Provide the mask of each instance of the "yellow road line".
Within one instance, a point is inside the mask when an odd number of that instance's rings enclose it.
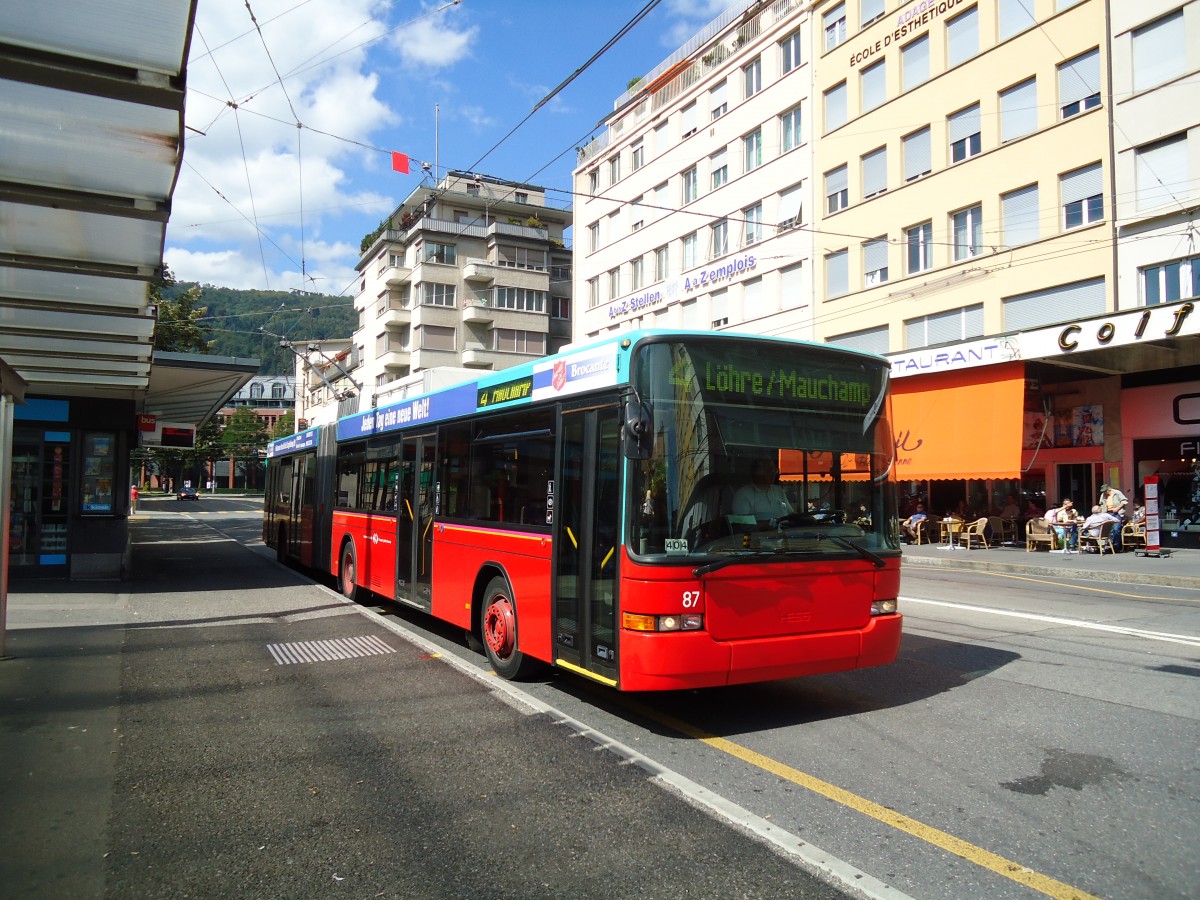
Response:
[[[637,713],[709,746],[870,817],[1057,900],[1099,900],[1095,896],[1045,875],[928,825],[728,740],[711,734],[673,717],[658,713],[635,701],[625,700],[626,704]]]
[[[906,563],[904,567],[918,568],[928,572],[947,571],[958,573],[987,575],[996,578],[1005,578],[1033,583],[1069,588],[1074,591],[1085,591],[1132,599],[1195,603],[1200,601],[1192,598],[1155,596],[1129,593],[1102,588],[1092,587],[1050,579],[973,569],[965,569],[947,566],[936,566]],[[1195,590],[1194,588],[1178,587],[1177,590]]]

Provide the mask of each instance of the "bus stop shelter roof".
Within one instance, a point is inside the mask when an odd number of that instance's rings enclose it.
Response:
[[[185,378],[180,354],[163,357],[164,374],[154,374],[160,356],[152,350],[156,313],[148,302],[147,285],[159,278],[172,195],[182,161],[186,64],[197,0],[56,0],[51,11],[37,3],[0,3],[0,199],[0,356],[24,381],[30,394],[135,400],[140,411],[199,423],[214,412],[251,377],[243,360],[195,360],[193,375]]]

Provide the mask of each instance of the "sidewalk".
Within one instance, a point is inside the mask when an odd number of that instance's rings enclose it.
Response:
[[[967,568],[990,572],[1033,575],[1050,578],[1080,578],[1108,582],[1200,588],[1200,550],[1169,548],[1169,556],[1156,557],[1140,555],[1132,551],[1101,555],[1093,553],[1055,554],[1039,548],[1029,552],[1023,542],[970,550],[938,544],[902,545],[903,566]]]
[[[871,877],[801,847],[790,856],[663,786],[651,765],[581,738],[579,725],[514,702],[498,702],[494,687],[387,629],[320,585],[188,517],[137,515],[133,521],[133,577],[125,583],[22,582],[10,585],[8,659],[0,661],[0,897],[281,897],[332,898],[559,897],[676,900],[683,886],[703,885],[704,897],[770,898],[785,895],[817,900],[898,895]],[[273,647],[367,648],[360,653],[330,653],[306,663],[281,664]]]

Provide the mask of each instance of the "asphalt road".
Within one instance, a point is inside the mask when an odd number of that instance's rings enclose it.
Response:
[[[633,750],[699,803],[730,806],[729,818],[785,842],[802,843],[905,894],[923,898],[1077,896],[1136,898],[1192,897],[1200,880],[1196,835],[1200,833],[1200,780],[1194,760],[1200,705],[1200,593],[1194,590],[957,571],[907,569],[903,589],[907,631],[899,662],[883,669],[724,690],[635,696],[613,694],[565,674],[483,695],[488,711],[505,697],[543,711],[536,722],[568,721],[569,729]],[[382,605],[361,611],[392,631],[414,636],[425,654],[438,653],[469,671],[486,671],[484,660],[463,646],[460,635],[407,610]],[[188,505],[187,514],[253,546],[259,530],[253,511],[236,512],[238,500]],[[741,896],[737,879],[711,883],[707,896]],[[772,874],[775,896],[801,896]],[[325,694],[339,709],[359,692]],[[386,682],[396,661],[372,660]],[[569,883],[572,892],[591,897],[590,884]],[[684,896],[676,879],[659,896]],[[539,821],[559,822],[549,802]],[[740,832],[721,825],[717,843]],[[605,884],[619,897],[627,886]]]

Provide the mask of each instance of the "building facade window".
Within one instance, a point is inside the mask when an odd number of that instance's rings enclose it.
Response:
[[[621,290],[620,267],[614,267],[608,271],[607,275],[609,288],[608,293],[609,300],[615,300],[620,296]]]
[[[973,339],[984,335],[983,303],[918,317],[905,321],[905,333],[906,349],[910,350]]]
[[[1031,78],[999,92],[1000,117],[1000,139],[1002,143],[1007,142],[1031,133],[1037,130],[1038,120],[1037,91],[1036,78]]]
[[[865,28],[883,16],[885,11],[884,6],[884,0],[861,0],[860,7],[860,28]]]
[[[1060,175],[1060,191],[1062,202],[1064,230],[1069,230],[1103,220],[1102,170],[1100,162]]]
[[[910,182],[931,172],[931,131],[928,126],[906,136],[902,140],[903,160],[905,181]]]
[[[747,100],[762,90],[762,81],[761,58],[756,58],[742,67],[744,90],[744,98]]]
[[[888,256],[889,246],[886,236],[881,236],[863,243],[864,285],[868,287],[884,283],[888,280]]]
[[[832,131],[847,122],[847,90],[846,85],[844,81],[824,92],[824,123],[826,132]]]
[[[1098,49],[1093,49],[1061,64],[1057,68],[1061,118],[1065,119],[1100,105],[1100,74]]]
[[[781,192],[777,218],[779,230],[785,230],[794,227],[802,222],[803,184],[796,184],[786,189]]]
[[[841,250],[825,255],[826,279],[826,299],[831,299],[845,295],[849,292],[849,285],[848,250]]]
[[[621,179],[621,162],[620,155],[618,154],[610,158],[608,162],[609,172],[609,184],[615,184]]]
[[[511,352],[527,354],[546,355],[546,333],[515,329],[497,328],[492,331],[493,350],[503,352]]]
[[[802,131],[801,107],[799,104],[780,115],[781,146],[783,152],[787,152],[800,146],[803,142]]]
[[[661,281],[665,279],[669,276],[669,262],[668,247],[664,245],[656,248],[654,252],[655,264],[655,281]]]
[[[902,81],[902,90],[909,91],[928,80],[930,75],[930,59],[929,38],[927,34],[904,46],[901,51]]]
[[[862,156],[862,182],[864,199],[878,195],[887,190],[887,147],[883,146]]]
[[[951,224],[953,244],[953,260],[958,261],[979,255],[982,251],[982,205],[976,205],[951,214]]]
[[[589,194],[595,196],[599,191],[599,175],[598,170],[594,169],[588,172],[588,186]]]
[[[997,13],[999,39],[1003,41],[1033,26],[1036,22],[1034,4],[1031,0],[999,0]]]
[[[932,223],[928,221],[905,229],[905,234],[907,265],[907,274],[913,274],[932,269]]]
[[[979,48],[979,23],[978,8],[974,7],[947,21],[946,27],[947,52],[947,67],[952,68],[977,55]]]
[[[823,15],[824,48],[826,52],[835,48],[846,40],[846,3],[839,3]]]
[[[711,119],[715,120],[726,113],[728,111],[727,92],[727,80],[722,80],[710,90]]]
[[[723,218],[715,222],[711,227],[710,258],[716,258],[724,255],[729,252],[729,225],[728,220]]]
[[[799,29],[789,35],[780,42],[781,73],[786,74],[801,65],[802,59],[801,55],[802,39],[801,33]]]
[[[1139,213],[1167,205],[1174,205],[1181,209],[1189,205],[1184,202],[1192,192],[1189,182],[1189,145],[1187,131],[1135,149],[1136,208]]]
[[[589,252],[597,252],[600,248],[600,223],[597,221],[588,225],[588,248]]]
[[[762,240],[762,206],[761,202],[743,210],[744,228],[744,246],[755,244]]]
[[[548,294],[544,291],[514,287],[496,287],[494,294],[494,304],[496,308],[539,313],[545,313]]]
[[[630,286],[631,290],[636,291],[642,288],[644,283],[644,271],[643,258],[639,256],[630,261]]]
[[[889,333],[887,325],[876,327],[829,337],[827,342],[845,348],[878,355],[885,355],[889,350]]]
[[[728,182],[729,178],[727,156],[727,148],[722,148],[710,157],[710,179],[711,189],[715,190]]]
[[[424,252],[423,257],[426,262],[433,262],[442,264],[453,265],[457,264],[456,245],[427,241],[424,245]]]
[[[835,213],[848,206],[848,168],[845,164],[825,174],[825,180],[826,210],[827,214]]]
[[[682,237],[682,267],[684,271],[690,270],[698,264],[698,237],[695,231]]]
[[[455,327],[424,325],[419,328],[420,334],[419,338],[421,350],[430,350],[455,351],[457,346],[457,333]]]
[[[693,166],[682,174],[682,204],[686,205],[698,199],[698,171],[696,166]]]
[[[886,101],[886,72],[885,61],[882,60],[861,70],[860,75],[860,95],[861,109],[864,113],[881,105]]]
[[[550,318],[560,320],[570,320],[570,298],[564,297],[550,297]]]
[[[712,293],[710,297],[711,328],[719,328],[728,325],[729,319],[727,289],[721,289]]]
[[[744,171],[748,172],[760,166],[763,160],[762,153],[762,133],[761,127],[743,137],[744,163]]]
[[[645,155],[644,144],[642,140],[639,140],[632,145],[631,152],[631,167],[632,171],[638,171],[645,163]]]
[[[950,144],[950,158],[952,164],[963,161],[981,152],[981,140],[980,107],[978,103],[951,115],[947,121]]]
[[[1150,306],[1182,300],[1200,298],[1200,255],[1197,255],[1141,269],[1142,298],[1144,305]]]
[[[681,138],[687,138],[696,132],[698,126],[696,121],[697,109],[697,102],[693,101],[686,106],[681,111]]]
[[[1140,91],[1164,83],[1184,73],[1187,69],[1187,32],[1182,8],[1132,31],[1132,77],[1134,91]]]
[[[1012,248],[1038,240],[1040,236],[1039,207],[1039,191],[1037,183],[1001,195],[1004,246]]]
[[[592,309],[600,305],[599,277],[597,276],[587,280],[587,298],[588,308]]]
[[[422,305],[433,306],[454,307],[456,303],[456,286],[429,282],[423,282],[422,287]]]
[[[1104,314],[1106,310],[1106,298],[1105,281],[1102,277],[1041,289],[1023,294],[1002,298],[1003,319],[1002,331],[1015,331],[1035,328],[1066,321],[1077,321]]]

